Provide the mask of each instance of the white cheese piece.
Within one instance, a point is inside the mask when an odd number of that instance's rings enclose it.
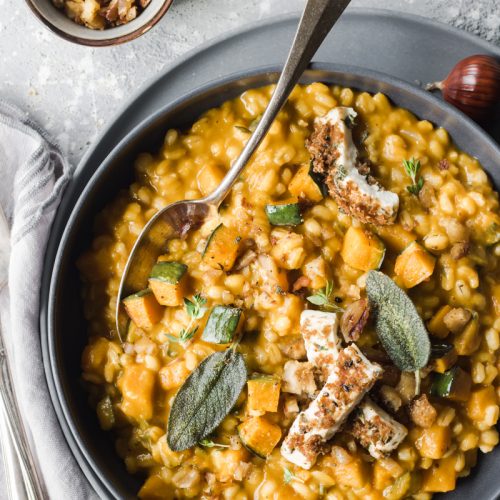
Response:
[[[336,359],[339,351],[340,341],[337,335],[339,325],[339,321],[336,313],[325,312],[313,310],[306,310],[301,313],[300,320],[300,325],[301,333],[303,337],[308,359],[312,364],[319,368],[326,374],[325,379]]]
[[[360,402],[364,396],[372,387],[383,371],[379,365],[370,362],[361,352],[356,345],[352,344],[339,352],[325,385],[316,398],[307,409],[298,415],[281,447],[281,454],[289,461],[305,469],[310,469],[314,464],[325,442],[329,440],[337,431],[351,412]]]
[[[308,362],[302,362],[291,360],[284,365],[284,371],[282,377],[282,391],[288,393],[296,394],[300,396],[307,396],[312,397],[317,391],[316,383],[314,377],[313,366]]]
[[[397,194],[384,189],[377,183],[370,184],[365,176],[357,170],[358,152],[352,138],[352,132],[345,122],[354,120],[357,114],[351,107],[335,107],[324,116],[316,120],[320,124],[328,123],[336,127],[339,131],[338,136],[342,138],[334,144],[338,155],[334,165],[336,172],[334,179],[337,191],[345,197],[349,204],[361,207],[369,207],[377,212],[380,217],[393,221],[397,214],[399,206],[399,198]]]
[[[408,433],[407,428],[394,419],[386,412],[372,401],[370,398],[366,397],[359,406],[358,412],[354,420],[351,432],[359,441],[363,447],[367,449],[371,456],[377,459],[381,458],[389,454],[398,447],[405,438]]]

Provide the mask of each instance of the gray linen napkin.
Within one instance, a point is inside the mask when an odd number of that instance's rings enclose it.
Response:
[[[0,322],[11,364],[16,392],[35,456],[40,468],[49,498],[58,500],[97,498],[95,494],[79,468],[64,439],[50,400],[42,362],[39,326],[39,297],[42,266],[49,231],[63,191],[71,175],[71,170],[57,146],[52,143],[46,133],[29,119],[27,115],[13,105],[0,101],[0,203],[10,227],[10,235],[0,232],[0,269],[2,259],[8,259],[8,284],[0,290]],[[6,498],[4,492],[0,492],[0,497]]]

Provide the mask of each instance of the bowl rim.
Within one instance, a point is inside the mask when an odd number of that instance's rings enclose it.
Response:
[[[165,104],[154,113],[143,120],[120,140],[93,173],[71,209],[58,245],[54,261],[48,294],[47,322],[46,327],[42,329],[42,354],[50,396],[59,422],[69,447],[84,474],[97,492],[104,498],[118,498],[116,491],[110,482],[96,466],[94,459],[82,444],[82,435],[71,413],[59,375],[55,329],[57,286],[60,276],[68,241],[78,219],[80,211],[100,178],[126,146],[163,117],[175,112],[179,107],[193,99],[210,93],[219,87],[252,78],[267,77],[273,79],[282,70],[277,65],[250,68],[214,79]],[[500,160],[500,146],[485,130],[456,108],[432,94],[399,78],[380,72],[360,67],[326,62],[312,62],[305,73],[317,71],[330,74],[334,82],[334,74],[370,79],[382,84],[386,84],[407,94],[412,94],[443,110],[446,114],[464,123],[461,127],[469,128],[492,148],[496,157]],[[247,90],[242,86],[241,92]]]
[[[53,33],[67,41],[80,45],[92,47],[102,47],[118,45],[133,40],[146,33],[160,21],[172,4],[174,0],[164,0],[162,5],[150,20],[129,33],[117,36],[110,36],[104,39],[94,39],[81,36],[73,35],[60,28],[46,18],[35,6],[35,0],[24,0],[30,10],[41,23]],[[114,28],[108,28],[102,31],[112,32]],[[53,5],[51,0],[46,0],[52,5],[54,9],[59,10]],[[86,28],[90,31],[95,31],[90,28]]]

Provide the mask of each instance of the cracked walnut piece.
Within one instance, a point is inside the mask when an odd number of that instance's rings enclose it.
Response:
[[[92,29],[100,30],[121,25],[131,21],[137,17],[147,6],[151,0],[53,0],[53,4],[58,8],[64,11],[69,18],[78,24],[80,24]]]

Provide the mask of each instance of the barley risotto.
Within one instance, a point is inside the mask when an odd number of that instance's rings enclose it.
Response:
[[[150,272],[149,285],[123,300],[129,319],[125,344],[116,338],[114,319],[119,282],[128,254],[141,229],[157,210],[174,201],[209,195],[239,154],[269,101],[273,86],[252,90],[204,114],[187,132],[169,130],[159,154],[143,154],[136,160],[136,181],[98,215],[92,247],[79,259],[85,314],[89,322],[89,341],[82,357],[83,378],[103,429],[115,432],[117,450],[130,472],[145,474],[139,498],[270,499],[372,499],[431,498],[434,493],[454,490],[458,478],[468,475],[480,452],[489,453],[498,442],[498,351],[500,344],[500,222],[498,197],[477,160],[457,149],[445,130],[392,105],[385,96],[317,83],[297,87],[221,209],[185,239],[171,239]]]

